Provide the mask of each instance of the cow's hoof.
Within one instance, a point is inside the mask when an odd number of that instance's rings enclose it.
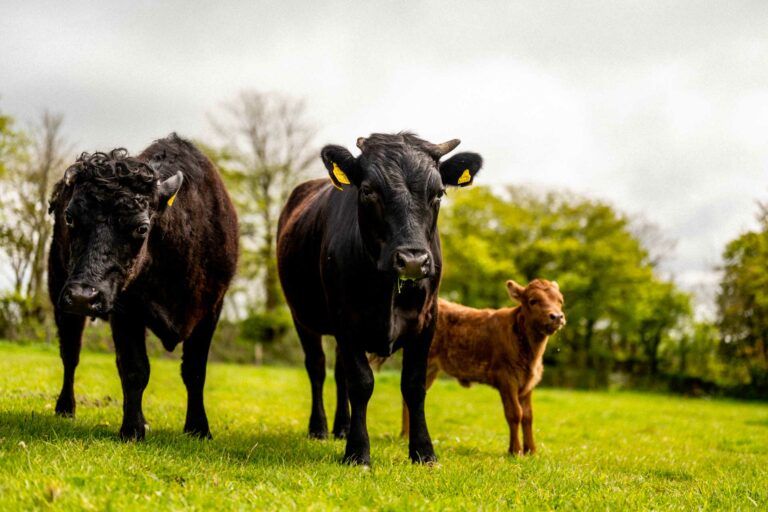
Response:
[[[184,433],[192,437],[200,439],[205,439],[209,440],[213,439],[211,432],[207,426],[203,427],[198,427],[184,426]]]
[[[73,399],[68,397],[60,396],[56,402],[55,411],[56,415],[67,418],[73,418],[75,415],[75,403]]]
[[[349,431],[348,429],[335,429],[334,428],[333,433],[335,439],[346,439],[348,435]]]
[[[421,453],[421,452],[410,453],[410,458],[413,463],[423,464],[431,466],[438,464],[438,459],[434,452]]]
[[[308,434],[309,438],[319,440],[324,440],[328,438],[328,434],[327,430],[314,430],[310,429]]]
[[[355,466],[359,466],[370,469],[371,464],[369,455],[361,454],[345,454],[345,455],[342,461],[343,464]]]
[[[133,441],[140,441],[144,440],[145,436],[146,428],[145,424],[143,423],[132,425],[128,425],[124,424],[121,428],[119,433],[121,440],[126,442]]]

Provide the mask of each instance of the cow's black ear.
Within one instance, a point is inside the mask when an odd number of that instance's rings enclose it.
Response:
[[[327,145],[321,151],[321,158],[328,172],[333,185],[339,190],[343,190],[344,186],[359,185],[360,179],[359,165],[357,161],[346,148],[336,145]]]
[[[181,171],[177,171],[176,174],[158,183],[158,187],[160,198],[160,206],[172,206],[183,183],[184,179],[183,175]]]
[[[445,161],[441,163],[439,168],[443,184],[447,186],[455,186],[464,187],[472,184],[474,177],[482,166],[482,158],[478,153],[464,152],[457,154]]]

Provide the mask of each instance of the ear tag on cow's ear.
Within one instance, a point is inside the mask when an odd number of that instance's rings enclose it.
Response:
[[[472,178],[469,169],[465,169],[457,181],[457,184],[460,185],[470,182],[471,182]]]
[[[347,176],[334,161],[332,171],[332,172],[338,183],[346,185],[352,184]],[[342,187],[332,180],[333,185],[339,190],[343,190]]]
[[[172,206],[177,196],[178,191],[177,193],[175,193],[169,198],[167,202],[167,206]]]

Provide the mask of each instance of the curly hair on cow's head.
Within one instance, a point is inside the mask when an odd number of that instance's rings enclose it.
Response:
[[[147,188],[140,185],[149,184],[157,180],[157,174],[155,170],[144,162],[129,156],[126,148],[116,148],[108,153],[98,152],[91,154],[84,152],[78,157],[75,163],[66,170],[64,180],[67,185],[91,180],[105,184],[117,181],[121,184],[128,185],[139,185],[139,188]]]

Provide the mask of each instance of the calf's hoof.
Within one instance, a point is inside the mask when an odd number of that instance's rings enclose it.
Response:
[[[75,416],[75,402],[73,397],[69,397],[62,395],[60,395],[56,402],[55,411],[56,415],[61,417],[72,418]]]

